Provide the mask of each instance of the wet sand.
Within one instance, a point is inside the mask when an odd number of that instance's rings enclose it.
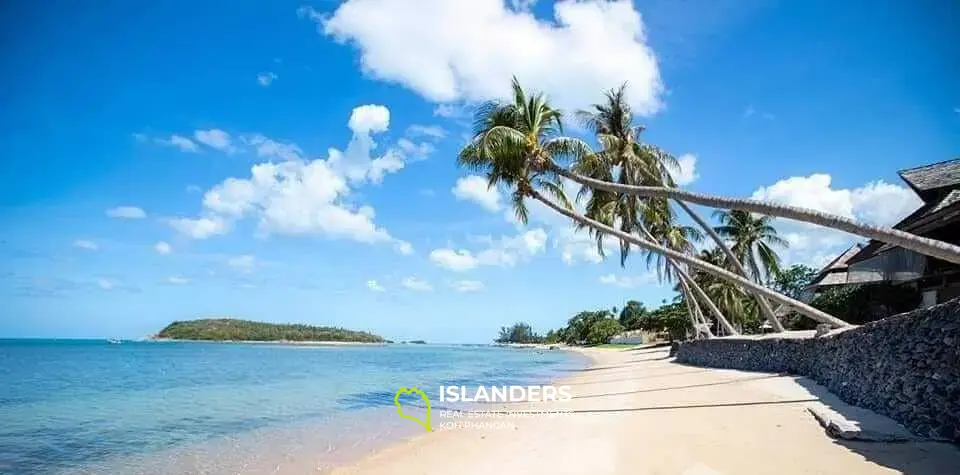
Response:
[[[627,350],[581,349],[595,364],[556,383],[570,385],[575,398],[565,403],[490,405],[491,409],[516,411],[531,409],[572,411],[565,415],[509,419],[497,427],[443,428],[406,440],[334,470],[318,467],[316,473],[359,474],[591,474],[681,474],[685,475],[754,474],[892,474],[930,475],[952,473],[960,466],[960,450],[952,445],[930,442],[882,443],[836,441],[828,437],[805,407],[821,399],[791,376],[698,368],[674,363],[663,347]],[[434,426],[444,426],[445,419],[434,416]]]

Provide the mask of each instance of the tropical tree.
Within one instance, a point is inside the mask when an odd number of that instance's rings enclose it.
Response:
[[[582,124],[593,130],[603,149],[595,154],[579,154],[572,168],[588,175],[625,184],[674,185],[670,170],[678,168],[676,160],[659,149],[642,143],[639,138],[643,128],[633,125],[630,107],[625,98],[626,84],[606,93],[606,102],[592,106],[591,110],[577,112]],[[690,240],[701,240],[702,234],[690,227],[676,225],[673,213],[666,198],[645,198],[619,193],[593,192],[587,187],[582,187],[579,196],[590,194],[585,213],[587,217],[618,228],[622,231],[689,254],[693,248]],[[736,334],[735,329],[702,289],[686,275],[686,270],[661,254],[647,252],[647,265],[655,265],[659,279],[665,281],[681,280],[681,291],[687,296],[692,320],[700,313],[697,298],[702,299],[729,333]],[[620,240],[620,261],[623,266],[632,248],[627,241]],[[597,240],[598,250],[602,256],[604,234],[589,228]]]
[[[633,194],[638,196],[667,198],[714,208],[735,209],[810,223],[864,237],[908,249],[921,254],[960,265],[960,246],[887,227],[866,224],[849,218],[795,206],[777,204],[751,199],[735,198],[688,191],[673,187],[624,185],[589,177],[564,168],[556,163],[550,165],[551,170],[558,175],[590,188],[595,191]]]
[[[742,265],[748,268],[751,276],[758,283],[775,278],[780,272],[780,259],[773,247],[787,248],[789,244],[786,240],[780,237],[772,223],[773,218],[769,216],[761,216],[738,210],[719,210],[713,213],[721,224],[715,228],[718,234],[732,241],[731,250]]]
[[[562,136],[561,113],[550,106],[541,93],[528,97],[514,78],[513,85],[513,101],[507,103],[496,101],[485,104],[478,109],[474,125],[474,138],[459,152],[458,161],[460,165],[486,174],[489,186],[503,186],[509,190],[515,214],[521,223],[526,223],[529,215],[525,199],[530,198],[571,219],[577,224],[614,237],[621,241],[644,250],[662,253],[678,262],[709,272],[777,302],[792,307],[818,321],[840,327],[848,324],[798,301],[784,296],[743,277],[590,218],[574,210],[560,183],[560,177],[575,178],[602,191],[635,193],[639,190],[639,196],[677,198],[689,192],[675,194],[676,188],[622,185],[580,176],[560,166],[569,162],[585,163],[584,158],[592,153],[589,146],[581,140]]]
[[[626,83],[607,93],[605,103],[593,105],[591,110],[579,111],[577,115],[583,125],[592,129],[603,148],[599,153],[582,156],[572,167],[573,171],[595,178],[627,185],[643,185],[667,187],[675,186],[671,172],[679,169],[678,162],[672,155],[657,147],[641,141],[642,126],[634,126],[632,113],[626,98]],[[609,225],[617,218],[620,230],[631,233],[644,227],[667,229],[675,218],[666,198],[644,198],[628,193],[614,193],[594,190],[587,208],[586,216]],[[677,204],[700,226],[709,234],[719,248],[732,256],[732,252],[710,226],[691,208],[677,199]],[[775,317],[773,310],[765,299],[758,296],[758,302],[777,331],[782,331],[782,327]],[[697,294],[709,299],[696,282],[688,282],[683,288],[690,287]],[[620,246],[622,266],[630,250],[630,246],[622,240]],[[662,269],[672,267],[661,255],[657,253],[659,263],[658,272]],[[599,252],[603,252],[602,235],[597,233]],[[747,277],[745,269],[738,265],[733,270]],[[581,190],[582,195],[591,188],[585,186]],[[726,319],[720,314],[717,319],[725,323]],[[713,309],[717,306],[711,302],[707,305]],[[656,241],[658,232],[652,232]],[[642,206],[644,211],[636,212]]]
[[[641,321],[648,312],[643,303],[633,300],[629,300],[621,310],[618,319],[619,323],[627,330],[635,330],[640,328]]]

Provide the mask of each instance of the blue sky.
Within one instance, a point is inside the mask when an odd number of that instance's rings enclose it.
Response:
[[[0,204],[0,336],[146,336],[173,320],[215,315],[335,325],[374,331],[390,338],[466,342],[487,342],[501,325],[524,319],[540,329],[560,326],[576,310],[617,305],[632,297],[653,306],[670,295],[637,255],[621,270],[616,259],[599,260],[593,243],[541,208],[525,228],[511,221],[498,190],[487,190],[454,165],[454,157],[468,130],[470,104],[502,95],[515,73],[528,89],[544,89],[565,111],[585,107],[610,88],[629,80],[633,106],[648,127],[646,138],[684,159],[679,181],[694,190],[763,198],[807,206],[889,225],[919,204],[894,171],[960,155],[960,63],[950,45],[960,44],[960,10],[946,2],[838,2],[708,1],[569,2],[476,0],[468,3],[444,1],[350,0],[336,2],[67,2],[53,10],[25,1],[4,2],[3,51]],[[851,242],[849,236],[783,222],[780,229],[794,245],[782,253],[788,262],[821,263]]]

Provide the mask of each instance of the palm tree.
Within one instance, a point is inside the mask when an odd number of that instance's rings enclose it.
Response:
[[[678,162],[673,156],[659,148],[641,141],[642,126],[634,126],[632,113],[626,98],[626,83],[607,93],[605,103],[593,105],[591,110],[578,111],[577,115],[583,125],[593,130],[604,149],[598,153],[584,156],[572,166],[574,171],[598,179],[613,181],[615,168],[617,183],[628,185],[643,185],[667,187],[675,186],[671,172],[679,168]],[[615,214],[623,232],[633,233],[645,225],[649,228],[659,220],[669,223],[674,219],[668,200],[663,198],[645,198],[646,210],[642,215],[644,223],[637,223],[639,217],[636,211],[640,205],[638,195],[594,191],[587,207],[587,216],[611,225]],[[716,245],[732,256],[725,243],[697,213],[683,202],[678,200],[680,207],[711,236]],[[777,332],[783,330],[768,302],[758,295],[759,304]],[[631,248],[621,240],[620,246],[622,266]],[[599,252],[603,254],[602,233],[596,233]],[[747,277],[746,269],[738,265],[734,270]],[[591,188],[584,186],[581,190],[581,195]],[[690,282],[691,286],[698,287],[697,282]],[[694,289],[704,295],[701,289]]]
[[[715,208],[735,209],[810,223],[842,231],[908,249],[921,254],[960,265],[960,246],[886,227],[866,224],[844,217],[800,207],[770,203],[752,199],[732,198],[688,191],[672,187],[656,186],[638,186],[615,183],[586,176],[564,168],[555,163],[549,166],[556,174],[597,191],[631,194],[638,196],[667,198]]]
[[[716,275],[804,313],[817,321],[839,327],[850,326],[844,322],[807,305],[761,286],[750,280],[682,253],[651,242],[582,215],[574,210],[560,183],[560,177],[570,175],[560,164],[570,160],[581,164],[591,152],[589,146],[581,140],[562,136],[561,113],[549,105],[541,93],[528,98],[515,78],[513,82],[514,101],[506,103],[494,101],[483,105],[478,110],[474,126],[474,138],[459,152],[458,161],[460,165],[486,174],[489,186],[502,186],[510,190],[514,210],[520,222],[525,223],[529,217],[524,198],[532,198],[571,219],[578,224],[615,237],[624,242],[648,251],[662,253],[676,261]],[[541,191],[550,194],[559,204],[546,197]]]
[[[767,281],[780,273],[780,259],[773,247],[788,247],[788,242],[779,236],[772,224],[773,217],[754,215],[748,212],[737,210],[726,211],[719,210],[714,213],[721,225],[714,228],[718,234],[732,241],[731,249],[736,258],[744,266],[748,268],[752,277],[758,283]]]

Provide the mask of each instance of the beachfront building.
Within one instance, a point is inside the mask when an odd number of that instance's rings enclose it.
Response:
[[[917,308],[925,308],[960,296],[960,266],[879,241],[871,241],[865,246],[857,245],[848,249],[821,270],[814,282],[805,290],[803,297],[808,302],[830,287],[848,285],[888,285],[915,300]],[[960,158],[899,171],[899,175],[924,203],[921,207],[895,225],[895,229],[955,244],[960,244]],[[882,300],[885,294],[879,291],[874,300]]]

